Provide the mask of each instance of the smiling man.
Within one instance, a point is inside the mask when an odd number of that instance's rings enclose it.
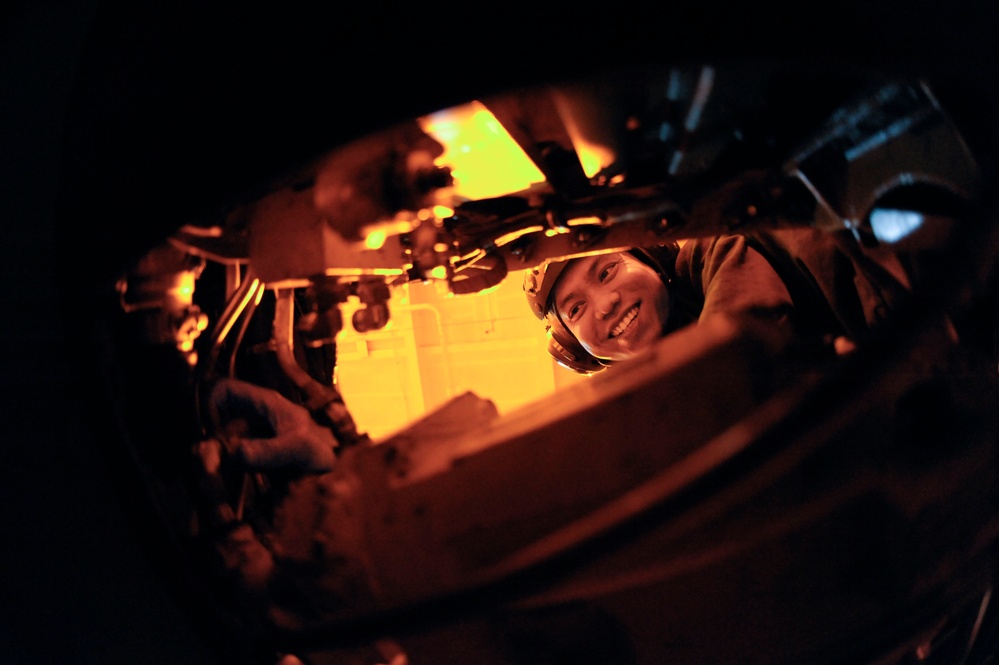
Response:
[[[553,304],[553,312],[592,356],[613,361],[627,359],[640,350],[646,348],[663,334],[670,312],[670,296],[663,281],[655,270],[630,253],[620,252],[585,257],[569,262],[559,280]]]
[[[826,344],[831,351],[843,353],[883,324],[890,313],[909,300],[908,279],[896,257],[871,253],[844,236],[807,228],[690,239],[682,245],[674,243],[545,263],[525,274],[524,289],[534,314],[546,322],[550,353],[563,365],[582,373],[591,373],[635,356],[672,331],[717,315],[753,317],[787,328],[794,334]]]

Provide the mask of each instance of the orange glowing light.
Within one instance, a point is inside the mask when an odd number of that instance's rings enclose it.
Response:
[[[249,288],[237,307],[236,311],[237,315],[230,318],[218,335],[217,339],[221,340],[225,339],[239,315],[245,308],[253,297],[259,295],[255,292],[261,284],[260,279],[254,278]]]
[[[385,243],[387,239],[387,233],[383,230],[375,230],[368,234],[365,239],[365,246],[369,249],[376,250],[381,248]]]
[[[440,111],[418,119],[422,129],[443,145],[445,150],[435,161],[436,165],[449,167],[454,183],[452,188],[455,195],[470,199],[488,198],[525,190],[536,184],[544,182],[545,177],[492,114],[482,103],[474,102]]]
[[[186,303],[191,302],[191,298],[194,292],[195,275],[191,272],[183,272],[178,275],[174,286],[166,292],[174,296],[179,300]]]
[[[447,276],[447,268],[444,266],[437,266],[431,269],[430,274],[433,278],[441,280],[445,279]]]
[[[613,163],[616,157],[615,153],[611,150],[601,145],[588,141],[580,136],[572,136],[571,138],[579,160],[585,174],[590,179],[608,165]]]
[[[616,138],[606,130],[610,120],[603,117],[599,109],[601,103],[598,95],[587,93],[580,95],[576,92],[560,91],[555,95],[554,100],[585,175],[590,179],[604,169],[614,164],[617,159],[616,150]],[[603,122],[594,122],[594,118],[598,119]]]

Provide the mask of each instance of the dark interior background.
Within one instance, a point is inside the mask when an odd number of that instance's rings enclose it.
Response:
[[[919,3],[808,4],[796,12],[755,4],[737,9],[700,2],[653,9],[625,1],[590,10],[577,3],[406,3],[363,3],[318,11],[282,4],[266,11],[225,2],[45,2],[15,2],[0,11],[0,141],[3,230],[2,311],[3,441],[0,445],[0,528],[0,663],[218,663],[217,643],[192,618],[182,579],[155,551],[145,513],[135,500],[138,479],[123,477],[114,415],[94,387],[80,356],[93,352],[86,320],[87,296],[107,286],[123,265],[185,221],[208,214],[326,148],[398,121],[491,91],[619,65],[755,57],[792,58],[822,64],[874,64],[899,71],[930,72],[946,82],[994,169],[996,139],[995,38],[999,31],[993,2],[929,6]]]

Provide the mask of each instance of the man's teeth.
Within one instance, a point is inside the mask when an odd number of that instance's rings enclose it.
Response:
[[[637,316],[639,310],[639,306],[634,306],[612,330],[610,336],[613,338],[620,335],[627,329]]]

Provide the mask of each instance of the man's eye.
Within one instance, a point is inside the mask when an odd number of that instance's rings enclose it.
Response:
[[[600,282],[602,283],[606,281],[612,276],[617,266],[618,262],[614,261],[605,265],[599,273],[598,277]]]
[[[570,321],[575,319],[578,315],[582,308],[582,305],[577,303],[570,306],[568,310],[568,317]]]

